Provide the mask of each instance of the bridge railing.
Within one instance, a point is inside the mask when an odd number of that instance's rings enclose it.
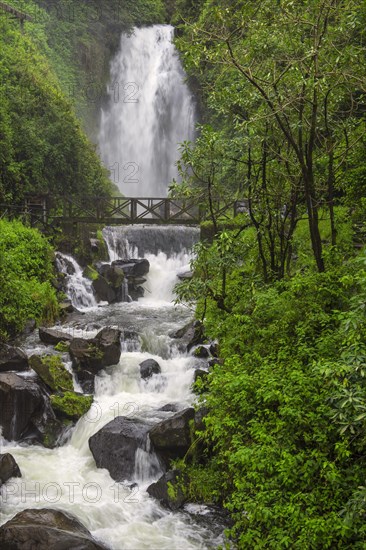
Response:
[[[63,196],[46,199],[42,198],[41,204],[33,204],[28,197],[24,206],[18,206],[0,205],[0,216],[7,211],[12,215],[17,217],[24,216],[28,219],[35,219],[47,224],[56,225],[62,222],[83,223],[103,223],[107,225],[140,224],[186,224],[196,225],[203,221],[211,218],[212,214],[206,200],[195,198],[180,199],[144,197],[87,197]],[[212,208],[215,218],[230,219],[238,213],[245,210],[245,201],[227,200],[212,200]]]

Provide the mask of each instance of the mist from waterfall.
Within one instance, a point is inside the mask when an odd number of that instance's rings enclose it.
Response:
[[[102,111],[99,140],[100,154],[105,165],[110,171],[111,179],[125,196],[138,197],[166,197],[168,184],[174,179],[179,179],[176,163],[179,158],[179,143],[194,139],[195,111],[193,98],[185,81],[185,75],[176,48],[172,42],[174,31],[173,27],[168,25],[155,25],[147,28],[135,28],[132,35],[122,35],[120,49],[111,64],[111,81],[108,91],[108,104]]]

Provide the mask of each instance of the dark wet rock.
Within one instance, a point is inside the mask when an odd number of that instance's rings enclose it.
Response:
[[[0,454],[0,486],[5,483],[10,479],[16,477],[21,477],[21,473],[19,467],[14,458],[11,454],[7,453],[5,454]]]
[[[208,408],[204,406],[201,406],[196,412],[195,410],[194,423],[195,430],[200,431],[204,431],[206,428],[204,420],[208,413]]]
[[[71,342],[69,351],[72,360],[73,368],[80,383],[84,391],[91,393],[94,389],[94,379],[96,374],[106,367],[118,364],[121,353],[121,330],[106,327],[101,330],[94,339],[85,340],[87,339],[76,338]]]
[[[208,358],[210,355],[209,349],[206,347],[202,345],[200,345],[193,350],[193,355],[198,358]]]
[[[217,343],[214,342],[210,344],[209,349],[211,355],[215,358],[217,358],[219,355],[219,347]]]
[[[120,416],[110,422],[89,439],[89,446],[95,460],[97,467],[107,469],[114,480],[121,481],[133,478],[135,467],[135,454],[138,448],[143,447],[146,437],[151,425],[142,421]]]
[[[186,345],[186,350],[189,352],[193,347],[200,346],[206,343],[206,337],[205,337],[202,323],[197,320],[189,323],[180,329],[169,334],[170,338],[178,339],[182,340]]]
[[[98,239],[96,238],[90,238],[89,241],[90,248],[92,252],[97,253],[99,252],[100,247],[100,243]]]
[[[66,300],[59,304],[59,305],[61,312],[61,313],[65,313],[70,314],[76,311],[70,300]]]
[[[174,403],[170,404],[171,403],[167,404],[158,409],[159,411],[170,412],[177,412],[182,408],[177,404]]]
[[[42,342],[46,344],[55,345],[61,342],[71,342],[73,338],[72,336],[68,334],[58,330],[41,327],[39,330],[39,337]]]
[[[194,382],[195,382],[199,379],[203,381],[203,382],[206,381],[207,378],[209,373],[207,371],[199,368],[195,370],[194,375]]]
[[[194,523],[201,525],[204,528],[209,530],[215,537],[221,537],[225,529],[229,529],[233,527],[234,523],[230,516],[229,512],[218,506],[210,504],[185,504],[183,510],[189,514]]]
[[[131,298],[133,301],[137,301],[140,298],[144,297],[145,291],[143,287],[141,286],[137,286],[134,284],[129,283],[128,286],[128,293]]]
[[[22,378],[14,373],[0,373],[0,421],[5,439],[19,441],[30,439],[32,442],[41,443],[49,447],[54,446],[62,432],[62,426],[57,420],[50,404],[49,397],[44,387],[39,384],[36,380],[28,378]]]
[[[204,334],[204,327],[200,321],[194,321],[191,326],[189,330],[186,334],[185,337],[189,339],[187,346],[188,353],[193,347],[204,344],[206,342],[206,338]]]
[[[161,373],[161,368],[157,361],[153,359],[148,359],[139,364],[141,377],[143,379],[147,379],[151,377],[152,375]]]
[[[37,328],[37,324],[35,319],[29,319],[26,323],[26,324],[22,332],[22,336],[28,336],[32,334],[35,330]]]
[[[210,368],[216,365],[221,364],[221,363],[220,359],[216,358],[215,358],[208,360],[208,367]]]
[[[19,440],[31,422],[33,416],[38,410],[42,410],[44,401],[41,389],[35,381],[28,379],[24,379],[13,373],[4,373],[0,375],[0,424],[3,429],[3,436],[8,440]]]
[[[56,268],[61,270],[64,272],[68,275],[72,275],[75,273],[75,269],[72,262],[69,260],[64,256],[57,253],[56,254]]]
[[[177,277],[181,280],[188,280],[193,278],[193,272],[191,271],[187,271],[179,273],[178,272]]]
[[[97,279],[92,282],[92,285],[97,301],[105,301],[110,304],[116,302],[117,298],[116,292],[104,277],[100,275]]]
[[[24,351],[17,347],[5,346],[4,349],[0,350],[0,372],[15,371],[24,371],[29,369],[28,358]]]
[[[151,429],[149,433],[150,439],[157,453],[166,461],[185,456],[191,445],[191,428],[190,423],[194,418],[194,408],[187,408],[178,412],[167,419],[160,422]]]
[[[112,266],[116,266],[123,270],[125,276],[130,277],[144,277],[148,272],[149,274],[150,265],[147,259],[129,259],[127,260],[117,260],[112,262]]]
[[[45,509],[30,509],[22,511],[5,524],[0,527],[0,546],[2,550],[75,550],[108,550],[105,546],[95,540],[87,529],[81,524],[77,518],[70,514],[57,510],[43,508]]]
[[[102,264],[97,267],[99,275],[92,283],[96,296],[99,301],[107,301],[110,303],[126,301],[128,299],[124,294],[123,285],[125,278],[124,271],[116,265]]]
[[[187,500],[187,497],[184,491],[186,480],[183,479],[179,470],[172,470],[167,472],[156,482],[150,485],[147,489],[148,494],[159,501],[161,505],[173,511],[174,511],[182,507]]]

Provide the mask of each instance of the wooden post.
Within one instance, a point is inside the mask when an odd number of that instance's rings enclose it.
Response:
[[[131,220],[132,222],[136,219],[137,215],[137,199],[133,198],[132,200],[131,198],[131,208],[130,213],[131,211]]]
[[[170,199],[165,199],[164,202],[164,219],[165,221],[169,221],[170,219]]]

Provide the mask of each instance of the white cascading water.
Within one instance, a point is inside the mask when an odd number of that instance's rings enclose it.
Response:
[[[71,301],[73,306],[80,311],[82,311],[86,308],[96,307],[97,305],[92,288],[91,281],[83,276],[83,272],[81,267],[72,256],[57,252],[56,257],[56,262],[58,270],[66,276],[66,285],[68,296]]]
[[[111,83],[108,94],[108,103],[102,111],[99,144],[102,160],[110,171],[112,180],[126,197],[166,197],[168,184],[174,179],[179,179],[176,163],[179,157],[178,145],[185,140],[193,140],[195,136],[195,108],[192,96],[184,80],[185,76],[178,54],[172,41],[174,30],[170,25],[156,25],[148,28],[134,28],[132,35],[122,35],[120,49],[111,65]]]

